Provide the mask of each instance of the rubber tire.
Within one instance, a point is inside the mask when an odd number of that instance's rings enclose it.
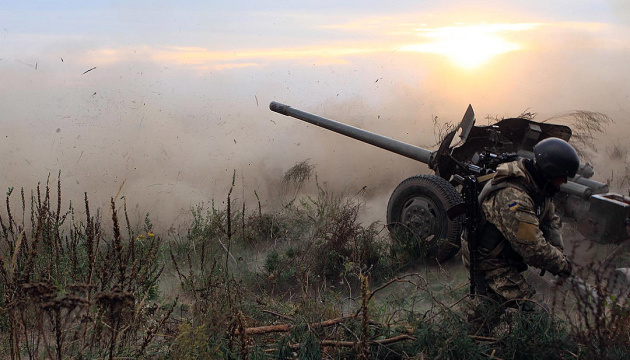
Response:
[[[433,175],[418,175],[406,179],[397,186],[390,197],[387,209],[387,225],[394,242],[398,242],[398,247],[410,252],[417,257],[424,256],[430,261],[443,262],[451,258],[458,252],[461,245],[461,234],[463,227],[461,217],[451,220],[447,218],[446,210],[464,201],[455,188],[443,178]],[[414,205],[413,210],[424,210],[428,217],[413,223],[421,225],[422,229],[414,229],[410,220],[405,224],[402,218],[411,212],[410,204]],[[428,232],[425,227],[429,227]]]

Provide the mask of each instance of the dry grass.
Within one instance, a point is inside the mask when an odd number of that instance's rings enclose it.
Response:
[[[104,236],[99,215],[91,216],[87,195],[85,195],[86,222],[77,221],[74,207],[62,213],[61,184],[58,180],[56,198],[51,197],[49,185],[38,189],[27,199],[23,189],[20,194],[21,212],[16,216],[11,207],[12,189],[8,191],[6,199],[6,217],[0,217],[1,228],[0,269],[2,299],[0,313],[3,329],[3,341],[7,345],[9,357],[16,360],[22,357],[60,359],[78,356],[114,358],[123,355],[141,356],[155,349],[150,349],[170,317],[173,306],[164,307],[152,298],[162,271],[158,258],[160,240],[152,234],[142,235],[142,240],[134,237],[134,232],[127,227],[126,236],[122,235],[115,203],[112,198],[113,237]]]
[[[17,200],[12,190],[7,195],[7,211],[1,216],[0,275],[2,279],[0,311],[1,340],[7,358],[125,358],[320,359],[520,358],[545,359],[557,358],[620,359],[630,355],[629,327],[630,311],[625,302],[626,293],[611,295],[604,286],[598,287],[596,302],[570,283],[557,297],[551,313],[505,315],[496,330],[487,336],[475,335],[466,319],[467,277],[450,274],[458,265],[422,266],[407,274],[395,274],[396,263],[390,258],[387,236],[376,227],[357,224],[360,201],[319,188],[318,195],[301,197],[277,212],[267,213],[258,208],[250,215],[228,195],[225,208],[194,209],[193,222],[184,237],[164,242],[152,233],[149,219],[142,230],[130,229],[124,203],[121,209],[113,199],[110,210],[112,229],[104,231],[100,211],[94,216],[85,195],[85,218],[79,222],[74,207],[62,213],[60,190],[53,207],[48,186],[27,198],[23,190]],[[179,280],[177,298],[166,302],[157,285],[167,271]],[[593,283],[602,285],[610,281],[604,266],[595,263],[579,274]],[[264,266],[253,268],[247,265],[249,255],[268,248]]]
[[[571,138],[571,142],[581,159],[589,160],[592,153],[596,153],[598,150],[597,136],[606,132],[606,127],[614,122],[611,118],[604,114],[597,112],[579,110],[564,114],[545,120],[547,122],[552,122],[565,119],[570,121],[570,126],[573,131]]]

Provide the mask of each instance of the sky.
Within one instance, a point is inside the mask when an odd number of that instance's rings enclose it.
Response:
[[[0,3],[0,127],[3,131],[0,188],[23,187],[28,191],[61,171],[64,200],[78,202],[86,191],[94,206],[107,208],[110,197],[123,196],[139,217],[148,212],[155,221],[169,226],[184,218],[192,206],[224,201],[235,172],[239,199],[256,208],[254,191],[270,209],[283,201],[278,189],[283,173],[296,163],[309,159],[321,182],[338,192],[353,193],[366,187],[369,219],[383,220],[387,199],[394,187],[408,176],[429,171],[424,165],[268,111],[269,101],[277,101],[430,149],[436,142],[434,123],[459,122],[469,103],[474,107],[478,123],[485,124],[488,118],[514,117],[525,111],[535,112],[539,121],[577,110],[602,112],[615,121],[601,137],[602,146],[593,160],[601,181],[614,176],[617,164],[603,161],[608,146],[627,143],[630,105],[630,4],[626,1],[575,0],[571,1],[298,1],[141,1],[21,1]]]

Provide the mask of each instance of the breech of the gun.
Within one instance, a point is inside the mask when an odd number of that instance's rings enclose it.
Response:
[[[428,165],[431,158],[432,151],[399,141],[358,128],[302,111],[274,101],[269,106],[272,111],[304,121],[309,123],[338,133],[375,146],[398,154],[424,163]]]

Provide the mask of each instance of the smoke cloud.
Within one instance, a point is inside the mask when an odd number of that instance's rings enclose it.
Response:
[[[295,164],[308,158],[320,180],[333,190],[353,195],[364,189],[367,221],[384,220],[387,198],[396,185],[410,175],[430,172],[425,165],[269,111],[269,101],[276,101],[426,148],[435,144],[434,121],[459,123],[469,103],[475,108],[478,123],[485,124],[487,118],[516,116],[526,110],[538,113],[538,121],[572,110],[587,110],[605,113],[615,121],[600,138],[600,151],[596,157],[596,180],[606,181],[614,166],[625,166],[626,159],[619,159],[619,165],[604,161],[609,147],[621,143],[630,135],[627,119],[629,90],[627,60],[630,50],[627,42],[619,42],[626,28],[577,29],[573,24],[545,25],[536,32],[514,36],[536,47],[497,56],[477,70],[456,69],[444,56],[377,50],[341,53],[332,57],[303,51],[291,58],[249,55],[245,59],[201,58],[187,63],[184,58],[163,56],[164,50],[147,46],[105,47],[86,50],[80,38],[50,38],[39,47],[17,48],[0,59],[2,126],[0,187],[23,187],[28,190],[61,172],[64,200],[80,204],[86,191],[94,207],[107,208],[111,196],[123,196],[140,219],[147,211],[155,222],[167,228],[187,218],[190,207],[215,200],[220,205],[226,197],[235,171],[237,183],[234,195],[255,207],[254,190],[267,207],[278,205],[278,186],[285,171]],[[14,45],[27,38],[9,33],[8,42]],[[601,34],[618,34],[603,40]]]

